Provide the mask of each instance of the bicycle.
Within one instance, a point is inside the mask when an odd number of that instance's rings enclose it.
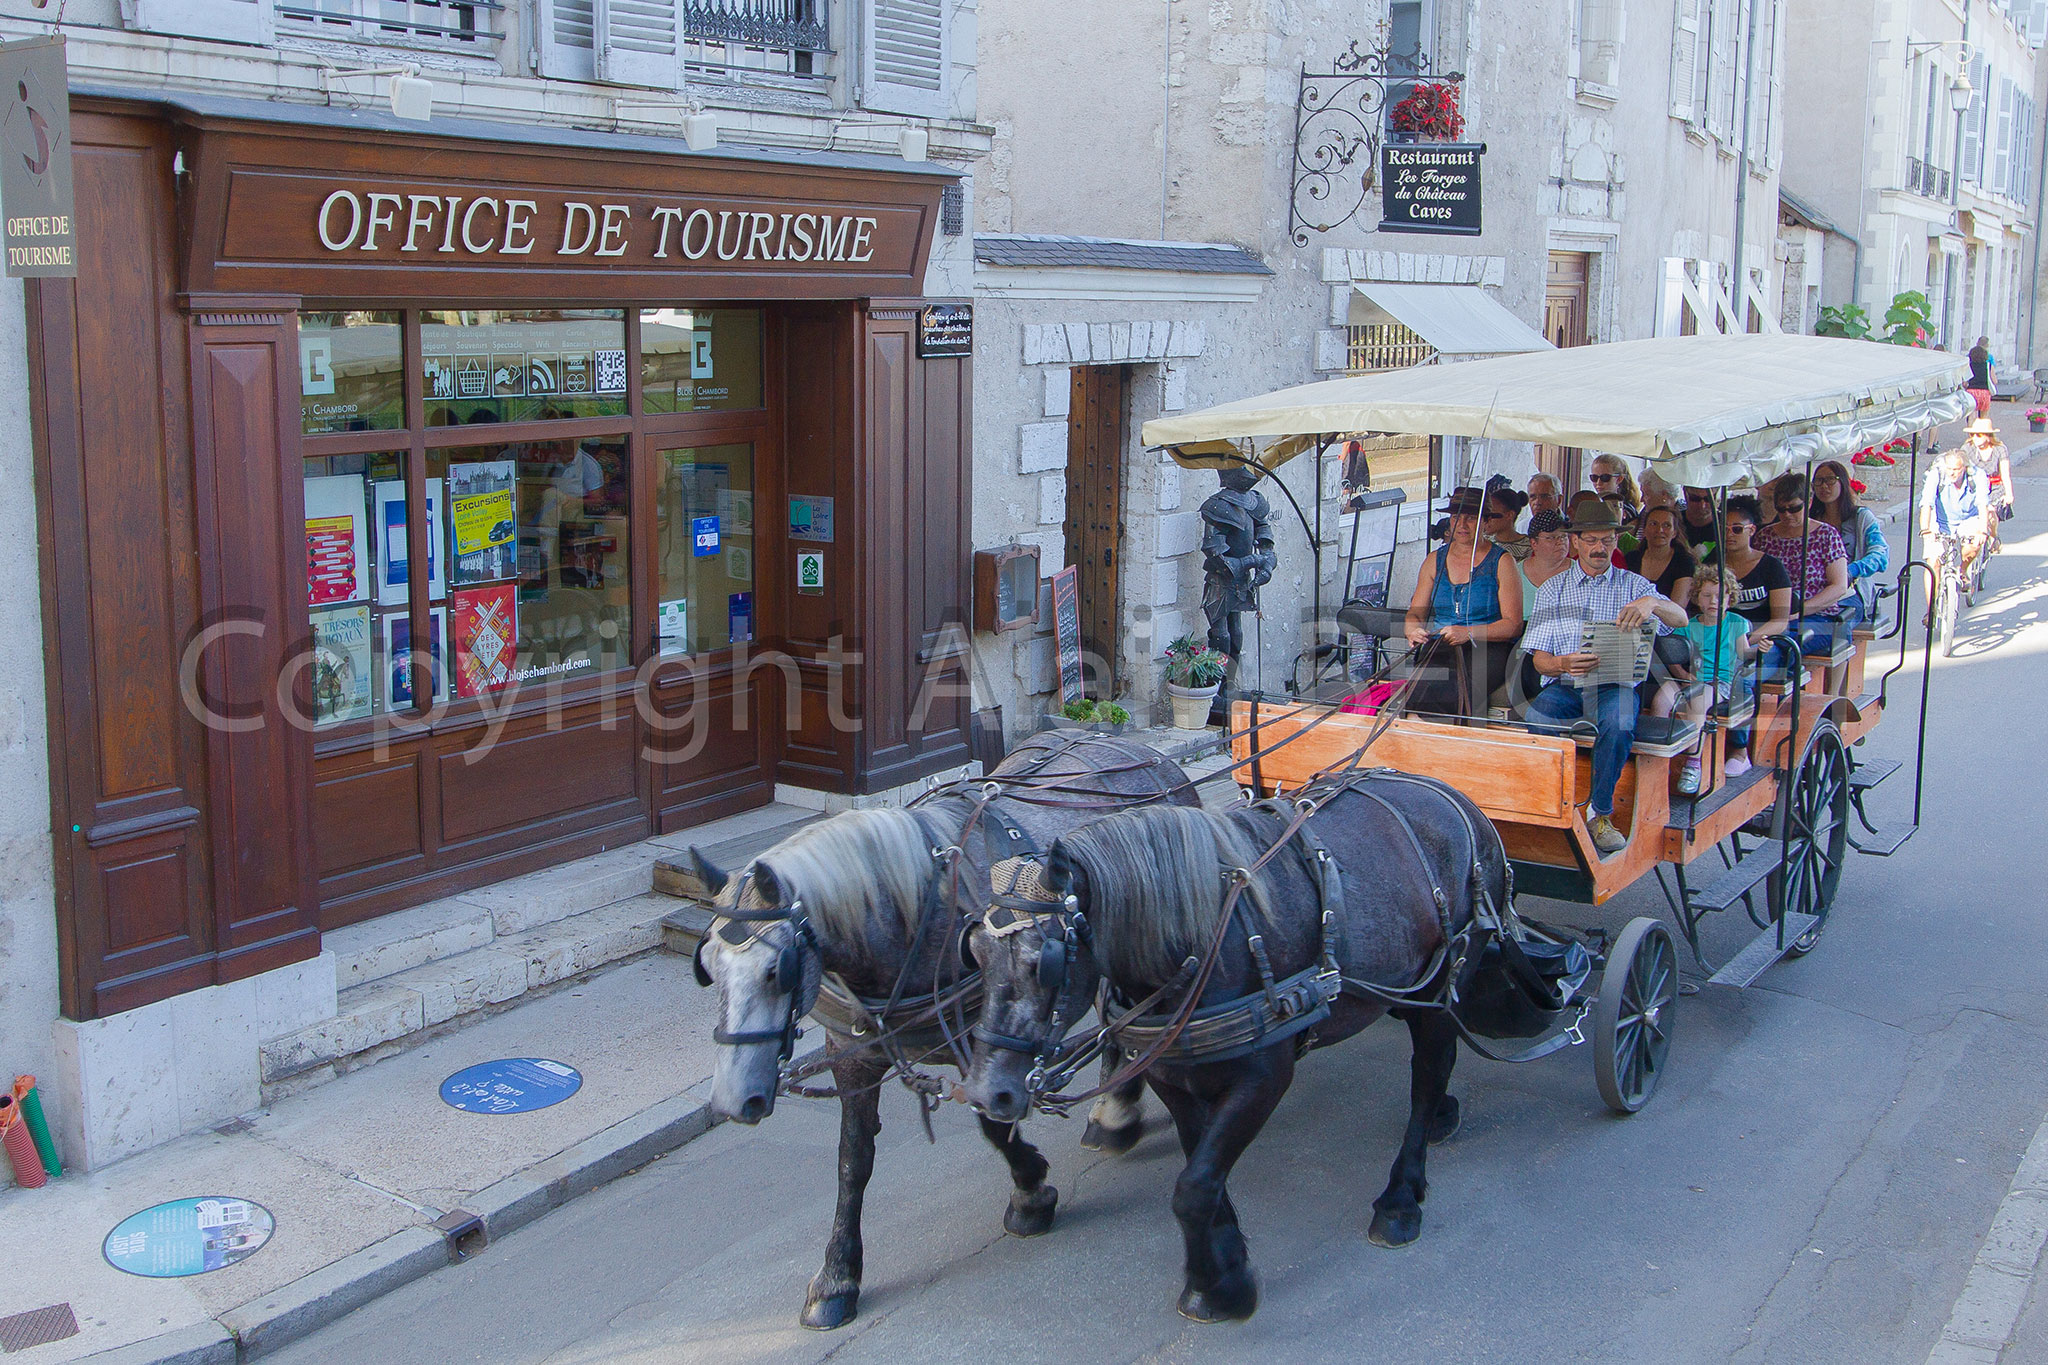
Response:
[[[1929,617],[1942,657],[1951,657],[1954,651],[1956,626],[1963,606],[1974,604],[1974,593],[1962,565],[1962,544],[1960,538],[1952,535],[1935,536],[1939,546],[1936,581]]]

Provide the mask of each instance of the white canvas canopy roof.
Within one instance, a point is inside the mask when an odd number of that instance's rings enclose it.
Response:
[[[1273,465],[1324,435],[1391,434],[1457,436],[1538,442],[1646,459],[1668,483],[1706,487],[1764,481],[1811,459],[1837,457],[1954,419],[1969,408],[1962,356],[1858,340],[1783,334],[1660,338],[1543,351],[1318,382],[1150,421],[1142,429],[1146,445],[1174,447],[1199,442],[1273,443],[1264,462]]]

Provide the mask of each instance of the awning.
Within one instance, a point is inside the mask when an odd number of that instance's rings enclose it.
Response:
[[[1653,462],[1667,482],[1701,487],[1763,481],[1810,458],[1837,456],[1951,420],[1966,409],[1964,358],[1940,351],[1791,333],[1661,338],[1559,349],[1308,384],[1145,423],[1142,437],[1147,446],[1371,433],[1456,436],[1537,442],[1621,454]]]
[[[1410,328],[1443,355],[1460,357],[1520,353],[1551,348],[1547,340],[1474,285],[1379,282],[1355,283],[1348,318],[1353,325],[1395,322]]]

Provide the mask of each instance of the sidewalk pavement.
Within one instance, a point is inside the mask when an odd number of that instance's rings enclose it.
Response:
[[[76,1315],[77,1335],[9,1353],[9,1365],[88,1359],[101,1365],[211,1365],[266,1353],[701,1135],[715,1122],[707,1105],[715,995],[696,986],[685,958],[658,950],[562,984],[542,998],[239,1119],[96,1171],[0,1195],[0,1342],[13,1315],[64,1304]],[[102,1241],[122,1218],[163,1201],[212,1195],[243,1197],[267,1207],[277,1225],[270,1241],[244,1262],[185,1279],[148,1279],[117,1271],[102,1257]],[[464,1066],[507,1057],[548,1057],[582,1071],[582,1089],[555,1106],[526,1114],[490,1115],[460,1112],[440,1100],[440,1082]]]

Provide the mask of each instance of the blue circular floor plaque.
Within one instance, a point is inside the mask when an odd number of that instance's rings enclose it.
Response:
[[[577,1069],[555,1061],[537,1058],[514,1058],[491,1061],[466,1068],[448,1077],[440,1087],[441,1098],[452,1107],[465,1112],[491,1114],[524,1113],[549,1107],[576,1095],[583,1081]]]
[[[139,1276],[159,1278],[191,1276],[217,1270],[244,1260],[266,1244],[275,1230],[274,1218],[266,1208],[249,1200],[224,1196],[209,1196],[165,1202],[131,1215],[110,1231],[103,1244],[103,1256],[116,1269]]]

